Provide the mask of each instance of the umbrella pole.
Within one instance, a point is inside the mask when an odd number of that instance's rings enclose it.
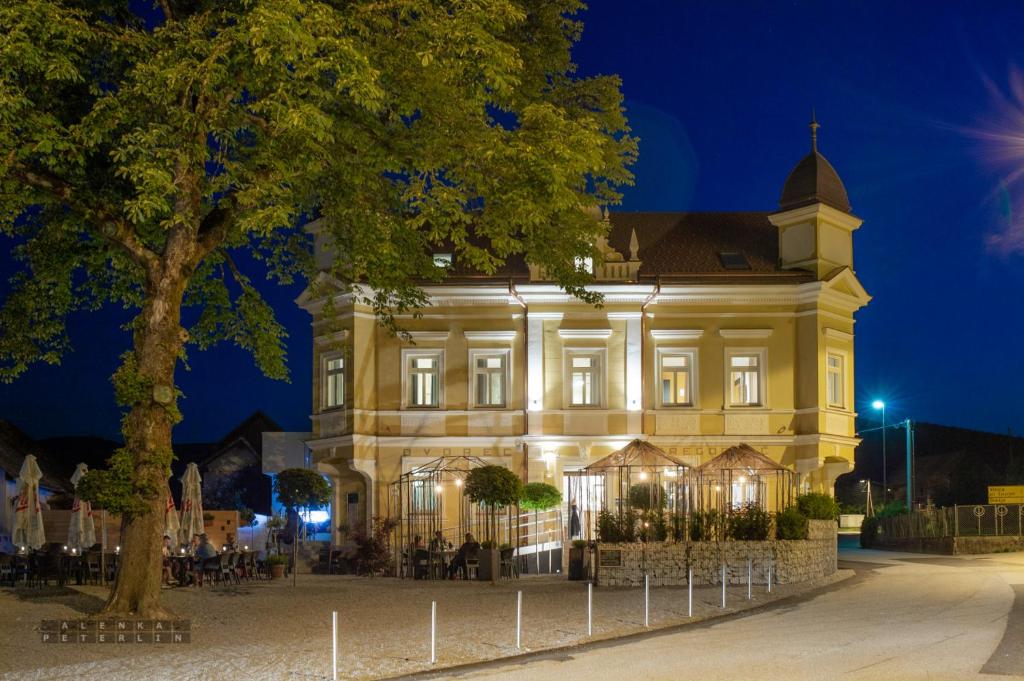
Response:
[[[101,559],[101,583],[107,584],[106,560],[107,538],[107,523],[106,510],[101,510],[102,534]]]

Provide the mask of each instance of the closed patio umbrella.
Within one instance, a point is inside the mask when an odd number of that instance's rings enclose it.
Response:
[[[33,455],[27,455],[20,470],[17,482],[18,497],[15,510],[14,528],[12,542],[18,546],[23,546],[33,549],[39,549],[45,542],[45,537],[41,507],[39,496],[39,482],[42,477],[42,473]]]
[[[190,463],[181,479],[182,485],[182,507],[180,523],[181,527],[180,532],[182,543],[188,544],[193,536],[204,533],[203,511],[201,489],[201,478],[196,463]]]
[[[69,523],[67,545],[78,550],[91,548],[96,542],[95,524],[90,502],[81,500],[76,491]],[[84,475],[89,471],[86,464],[80,462],[71,478],[72,485],[77,489],[77,485]]]
[[[165,524],[164,535],[169,537],[174,541],[178,540],[181,527],[178,510],[175,506],[173,498],[168,487],[167,494],[167,500],[165,510]]]

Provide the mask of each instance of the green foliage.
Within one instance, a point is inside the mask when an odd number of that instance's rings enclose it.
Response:
[[[358,574],[373,576],[387,568],[391,562],[390,539],[391,533],[398,524],[397,520],[388,518],[374,520],[372,532],[367,532],[363,528],[356,532],[352,538],[356,547],[354,557],[355,568]]]
[[[268,376],[285,376],[284,331],[251,282],[248,266],[284,283],[314,274],[309,238],[298,228],[307,216],[317,216],[318,233],[341,255],[331,267],[333,281],[368,283],[366,298],[385,322],[424,299],[415,282],[441,280],[446,271],[434,265],[430,250],[445,244],[470,269],[493,274],[507,257],[520,253],[571,292],[594,303],[599,297],[582,289],[591,276],[573,266],[576,256],[590,256],[605,225],[583,210],[618,202],[638,147],[625,121],[618,77],[579,75],[569,51],[582,34],[579,0],[484,0],[472,3],[402,2],[163,2],[171,14],[153,31],[121,3],[70,3],[51,0],[0,3],[0,232],[20,238],[14,254],[24,264],[0,313],[0,368],[5,379],[14,377],[36,361],[57,362],[70,346],[64,323],[69,313],[110,303],[138,309],[152,292],[146,284],[169,260],[186,254],[184,304],[198,309],[188,336],[199,347],[226,340],[248,350]]]
[[[705,511],[696,511],[691,514],[691,519],[689,531],[689,536],[691,541],[708,541],[717,540],[722,537],[725,524],[725,517],[715,509]]]
[[[329,503],[331,499],[331,487],[327,480],[320,474],[313,470],[297,468],[284,469],[276,475],[274,482],[274,493],[282,505],[291,510],[301,507],[318,508]]]
[[[571,544],[572,548],[577,549],[583,549],[587,547],[589,543],[587,540],[579,539],[574,539]]]
[[[146,494],[156,494],[155,490],[134,481],[135,465],[128,449],[122,448],[115,451],[109,460],[107,469],[90,469],[79,482],[75,492],[82,498],[91,503],[94,508],[106,510],[111,513],[131,517],[146,512]]]
[[[486,540],[481,543],[481,548],[485,550],[489,550],[495,548],[496,542],[492,540]]]
[[[282,554],[274,554],[267,557],[266,562],[268,566],[279,565],[288,565],[289,561],[289,556]]]
[[[784,540],[797,540],[806,539],[808,535],[808,519],[797,506],[792,506],[777,514],[776,519],[776,538]]]
[[[647,511],[653,510],[656,502],[658,510],[665,508],[665,499],[659,488],[655,485],[644,483],[639,483],[631,486],[629,490],[628,497],[630,506],[636,509]],[[652,491],[655,499],[652,502]]]
[[[772,525],[772,519],[770,514],[755,504],[747,504],[730,514],[727,520],[726,531],[728,539],[748,541],[765,541],[770,536]]]
[[[278,530],[283,529],[286,525],[286,520],[283,516],[279,515],[274,515],[268,519],[267,524],[267,528],[271,530]]]
[[[523,485],[522,492],[520,499],[520,507],[527,510],[545,511],[556,507],[562,502],[562,494],[555,486],[546,483],[534,482]]]
[[[257,523],[256,514],[253,509],[244,506],[238,509],[239,515],[239,523],[241,527],[254,527]]]
[[[904,502],[900,501],[890,501],[879,508],[876,512],[876,517],[881,518],[889,517],[906,514],[909,512]]]
[[[809,493],[796,497],[797,505],[801,513],[809,519],[824,520],[834,520],[838,518],[839,512],[839,506],[833,497],[827,494],[815,493]]]
[[[471,469],[467,474],[464,487],[464,493],[472,502],[483,504],[493,509],[511,506],[516,504],[522,496],[523,485],[520,479],[510,470],[502,466],[492,465],[487,465]]]
[[[598,541],[608,543],[615,543],[634,542],[638,540],[637,525],[637,516],[635,512],[614,513],[603,509],[598,515]]]
[[[875,545],[880,529],[880,523],[878,515],[870,517],[865,517],[861,524],[860,533],[860,546],[863,548],[871,548]]]

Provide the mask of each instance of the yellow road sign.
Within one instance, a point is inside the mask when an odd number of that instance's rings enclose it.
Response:
[[[1006,486],[988,486],[988,504],[1013,504],[1024,503],[1024,485],[1008,485]]]

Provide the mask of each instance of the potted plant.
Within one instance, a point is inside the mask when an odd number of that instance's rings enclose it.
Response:
[[[586,579],[585,562],[585,558],[588,545],[588,541],[581,539],[574,539],[572,543],[569,553],[568,576],[569,580],[579,581]]]
[[[540,511],[546,511],[557,507],[562,501],[561,492],[555,487],[550,484],[539,482],[524,484],[520,500],[520,508],[534,511],[534,537],[536,572],[540,573],[540,536],[538,516]],[[549,550],[548,557],[548,568],[550,573],[551,569]]]
[[[289,514],[297,514],[297,509],[303,507],[310,509],[319,509],[330,502],[332,492],[330,485],[324,476],[310,469],[296,468],[282,470],[274,479],[274,492],[280,502],[287,510]],[[297,554],[298,534],[296,522],[295,531],[291,536],[292,550],[292,563],[294,567]],[[293,586],[296,572],[293,568]]]
[[[498,511],[516,505],[521,497],[522,489],[522,481],[512,471],[501,466],[487,465],[470,470],[466,477],[464,488],[464,493],[473,503],[482,504],[487,510],[484,538],[489,544],[489,548],[480,547],[478,577],[482,580],[496,581],[500,576],[500,551],[496,548],[498,539]]]
[[[267,562],[270,572],[270,576],[272,580],[282,578],[284,573],[285,567],[288,563],[288,556],[281,554],[275,554],[267,557]]]

